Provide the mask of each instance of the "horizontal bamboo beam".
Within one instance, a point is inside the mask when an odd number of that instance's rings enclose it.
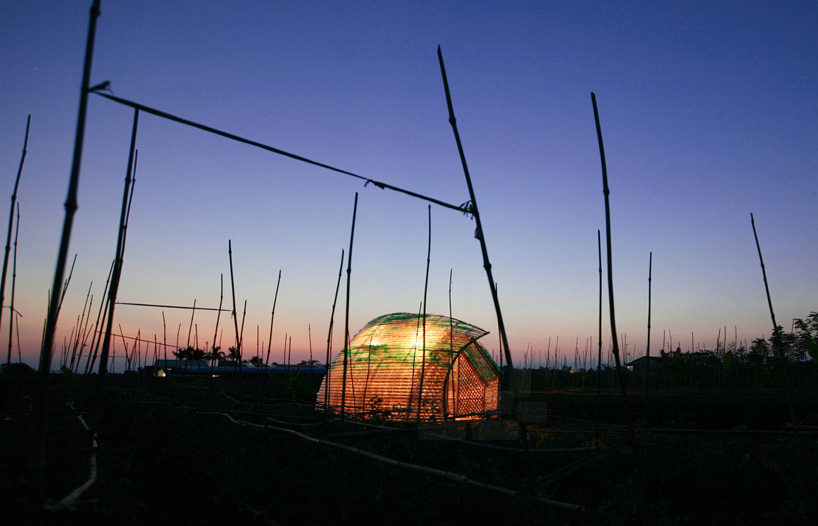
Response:
[[[91,92],[123,105],[166,119],[252,146],[280,155],[346,175],[365,181],[365,186],[371,183],[381,189],[388,189],[431,202],[440,206],[458,211],[468,215],[472,211],[465,205],[458,206],[411,191],[365,177],[355,173],[335,167],[252,140],[176,116],[166,112],[145,106],[139,103],[97,91]]]
[[[154,307],[174,309],[197,310],[211,311],[230,312],[230,309],[196,307],[186,306],[165,305],[159,304],[138,303],[126,302],[116,302],[117,305],[141,306],[144,307]]]

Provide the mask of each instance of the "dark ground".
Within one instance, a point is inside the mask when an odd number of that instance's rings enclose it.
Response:
[[[647,408],[647,423],[640,393],[629,393],[641,446],[638,451],[627,444],[585,467],[574,464],[593,451],[519,453],[481,446],[486,444],[521,448],[519,427],[514,421],[494,420],[495,439],[468,443],[444,440],[386,422],[396,431],[360,434],[366,427],[326,420],[311,407],[317,383],[308,379],[200,380],[111,376],[106,383],[98,426],[98,478],[73,509],[43,511],[36,503],[29,462],[32,445],[34,377],[3,374],[3,426],[0,435],[0,516],[6,524],[339,524],[367,523],[424,524],[818,524],[818,434],[782,434],[790,418],[786,398],[781,392],[656,392]],[[89,473],[90,435],[80,424],[78,415],[93,423],[94,379],[54,374],[49,394],[44,497],[56,502],[85,481]],[[548,413],[545,421],[527,422],[530,449],[559,449],[595,446],[596,393],[588,391],[533,394],[525,402]],[[379,462],[352,452],[309,441],[283,429],[408,463],[442,470],[515,491],[562,468],[566,474],[530,491],[541,497],[583,506],[587,513],[565,511],[546,504]],[[600,447],[628,440],[620,395],[606,392],[600,400]],[[818,426],[817,393],[796,393],[792,404],[803,426]],[[275,426],[276,430],[233,424],[226,415],[240,422]],[[484,425],[470,428],[472,437],[479,437]]]

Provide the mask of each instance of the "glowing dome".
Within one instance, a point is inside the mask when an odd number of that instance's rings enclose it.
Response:
[[[403,421],[431,421],[481,415],[498,409],[499,369],[488,353],[477,341],[486,331],[456,319],[438,315],[420,315],[408,313],[395,313],[378,317],[367,324],[351,341],[346,356],[346,374],[344,374],[345,351],[339,352],[325,376],[317,397],[317,408],[364,418],[379,418]]]

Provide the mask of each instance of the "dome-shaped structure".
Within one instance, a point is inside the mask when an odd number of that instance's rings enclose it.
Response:
[[[346,374],[344,374],[345,351],[339,352],[326,374],[317,397],[317,408],[363,417],[371,416],[402,421],[429,421],[478,415],[498,409],[499,369],[489,354],[477,341],[486,331],[456,319],[438,315],[422,315],[407,313],[394,313],[375,318],[354,336],[346,355]]]

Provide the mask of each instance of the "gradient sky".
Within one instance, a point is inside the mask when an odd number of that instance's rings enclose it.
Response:
[[[513,355],[519,362],[529,347],[537,354],[557,344],[572,360],[576,344],[583,353],[589,337],[596,353],[598,281],[597,229],[605,230],[601,170],[590,93],[596,92],[607,157],[611,204],[617,327],[631,356],[642,355],[646,347],[649,252],[653,253],[651,351],[657,353],[666,334],[687,351],[693,342],[713,349],[719,330],[742,341],[769,335],[772,328],[749,214],[754,214],[778,322],[789,330],[792,319],[818,310],[818,231],[815,218],[818,188],[818,6],[813,2],[155,2],[103,0],[94,53],[92,84],[110,80],[115,95],[459,206],[469,198],[448,116],[436,50],[442,46],[459,129],[473,181]],[[220,274],[225,274],[225,307],[232,307],[227,240],[232,241],[238,311],[247,300],[244,340],[245,356],[267,340],[277,276],[281,269],[271,360],[281,361],[285,337],[292,337],[293,360],[308,359],[310,339],[315,356],[323,360],[341,252],[348,249],[355,191],[359,196],[352,264],[349,325],[352,334],[377,315],[418,309],[423,298],[428,232],[428,203],[142,113],[138,135],[139,161],[119,301],[218,307]],[[3,1],[0,6],[0,191],[12,195],[28,113],[33,117],[19,196],[20,210],[16,295],[24,362],[36,365],[63,220],[91,1]],[[79,193],[69,255],[79,254],[58,325],[56,361],[81,312],[90,285],[95,317],[115,248],[133,111],[93,94],[90,99]],[[481,343],[497,352],[497,324],[472,219],[433,204],[428,312],[448,314],[450,269],[453,316],[491,331]],[[126,336],[186,344],[191,311],[117,306],[116,317]],[[213,341],[216,313],[196,312],[199,347]],[[234,344],[233,321],[225,314],[220,321],[222,349]],[[334,323],[343,328],[345,298],[343,281]],[[0,342],[7,342],[9,315],[3,314]],[[606,301],[603,342],[611,340]],[[342,330],[335,330],[334,349],[341,348]]]

